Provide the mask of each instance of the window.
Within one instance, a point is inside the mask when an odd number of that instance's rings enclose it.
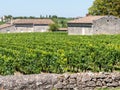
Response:
[[[7,33],[11,32],[9,31],[11,30],[6,30]]]

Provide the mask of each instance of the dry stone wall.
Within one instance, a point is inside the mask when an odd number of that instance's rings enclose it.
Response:
[[[39,74],[29,75],[9,76],[0,76],[0,90],[93,90],[97,88],[103,88],[108,87],[112,88],[116,87],[120,87],[120,73],[94,73],[88,72],[90,73],[84,73],[68,74],[69,73],[63,74]]]

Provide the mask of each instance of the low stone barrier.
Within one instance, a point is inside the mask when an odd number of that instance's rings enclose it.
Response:
[[[103,88],[108,87],[112,88],[116,87],[120,87],[120,73],[94,73],[88,72],[90,73],[79,73],[71,74],[67,73],[63,74],[49,74],[45,73],[41,74],[27,75],[23,75],[15,76],[17,75],[5,76],[0,76],[0,90],[93,90],[97,88]]]

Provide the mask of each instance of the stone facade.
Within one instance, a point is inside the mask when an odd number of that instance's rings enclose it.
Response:
[[[79,34],[84,35],[91,35],[93,31],[92,30],[92,24],[81,24],[77,23],[79,24],[69,24],[68,27],[68,34],[71,35],[81,35]]]
[[[49,25],[54,23],[53,22],[53,21],[49,19],[22,19],[20,20],[14,20],[13,22],[11,21],[13,23],[9,23],[2,25],[0,25],[0,32],[3,33],[12,33],[27,32],[48,32],[49,30]]]
[[[0,29],[0,33],[6,33],[15,32],[15,27],[13,26],[8,26],[10,27],[2,28]]]
[[[104,17],[100,19],[93,21],[93,34],[120,34],[120,19],[113,16],[108,16],[110,17]]]
[[[27,75],[11,76],[0,76],[0,90],[95,90],[97,88],[107,88],[105,87],[112,88],[116,88],[116,87],[120,88],[120,73],[94,73],[88,72],[90,73],[84,73],[68,74],[45,74],[31,75]]]
[[[49,26],[44,24],[45,25],[38,25],[40,24],[34,26],[34,31],[37,32],[48,32],[49,30]]]
[[[98,18],[94,18],[94,17],[93,15],[90,19],[89,17],[87,21],[86,18],[86,17],[82,19],[76,20],[75,22],[75,20],[71,22],[68,23],[68,34],[71,35],[87,35],[102,34],[120,34],[120,19],[116,17],[112,16],[104,16],[104,17],[102,16]]]
[[[49,25],[36,25],[34,26],[30,24],[26,24],[28,25],[15,25],[8,27],[7,27],[0,29],[0,32],[3,33],[17,33],[22,32],[20,33],[25,32],[48,32],[49,30]]]

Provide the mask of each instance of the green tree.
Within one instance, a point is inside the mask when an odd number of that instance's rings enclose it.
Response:
[[[63,21],[60,21],[61,27],[67,27],[67,22],[65,20],[61,20]]]
[[[89,14],[92,15],[112,15],[120,17],[120,0],[96,0],[92,3],[94,4],[89,8]]]
[[[51,24],[49,30],[52,31],[57,31],[59,27],[58,24]]]

